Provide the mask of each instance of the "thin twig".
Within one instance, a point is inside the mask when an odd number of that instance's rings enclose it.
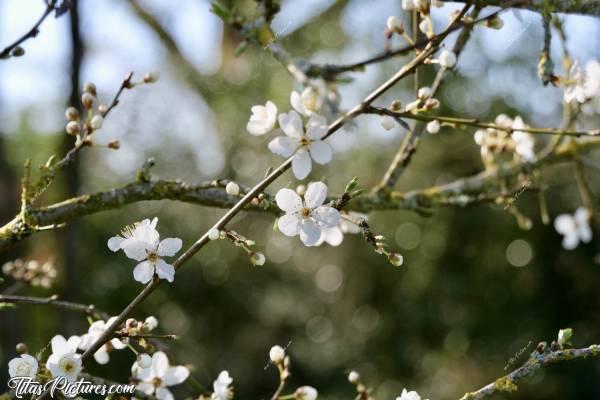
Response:
[[[39,28],[44,21],[55,9],[56,4],[59,0],[49,0],[47,4],[45,11],[31,29],[13,43],[5,47],[0,53],[0,59],[5,59],[10,57],[12,51],[18,47],[24,42],[31,38],[35,38],[39,32]]]
[[[98,309],[92,304],[88,305],[84,304],[67,301],[58,300],[58,296],[52,296],[45,298],[28,296],[24,296],[4,294],[0,294],[0,303],[21,304],[47,305],[66,310],[84,313],[96,319],[108,319],[108,314]]]

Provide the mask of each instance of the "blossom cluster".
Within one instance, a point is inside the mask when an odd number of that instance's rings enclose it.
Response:
[[[36,286],[48,289],[51,287],[57,275],[55,264],[51,260],[41,264],[36,260],[31,260],[25,261],[21,259],[15,259],[17,260],[6,262],[2,267],[2,272],[7,276],[9,276],[15,280],[26,283],[32,286]]]
[[[583,71],[578,61],[573,62],[563,83],[565,88],[564,93],[564,102],[572,104],[580,104],[583,112],[589,115],[600,113],[600,61],[596,60],[591,60],[586,63]]]
[[[503,153],[513,153],[520,159],[529,162],[534,162],[536,159],[534,138],[531,134],[520,130],[528,127],[519,115],[513,119],[504,114],[499,114],[495,120],[495,127],[477,130],[474,135],[474,140],[480,147],[481,156],[487,166],[495,162],[497,156]]]

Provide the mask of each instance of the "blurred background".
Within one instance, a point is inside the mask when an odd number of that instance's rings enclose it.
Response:
[[[561,248],[561,235],[541,223],[537,195],[526,191],[517,199],[518,208],[534,222],[531,230],[520,230],[514,216],[501,206],[438,209],[430,218],[406,211],[373,212],[369,217],[373,227],[404,255],[404,267],[394,268],[356,235],[347,235],[340,247],[309,248],[272,230],[273,216],[250,213],[239,215],[229,227],[255,240],[267,256],[267,265],[254,269],[245,253],[223,240],[209,245],[178,272],[174,285],[162,285],[135,313],[134,317],[157,316],[160,332],[181,335],[180,341],[168,344],[173,362],[195,365],[194,376],[210,390],[214,378],[224,368],[234,377],[236,398],[269,398],[279,381],[274,367],[265,369],[272,344],[288,345],[293,367],[289,390],[306,383],[316,387],[324,399],[351,398],[354,392],[344,373],[357,369],[378,399],[396,398],[405,386],[429,399],[455,399],[507,373],[510,358],[524,350],[523,361],[541,340],[552,341],[560,328],[573,327],[575,347],[600,342],[598,239],[569,252]],[[289,108],[289,91],[301,88],[267,50],[252,45],[239,57],[233,56],[240,39],[211,12],[208,0],[74,1],[75,12],[45,22],[38,37],[25,43],[26,56],[0,62],[0,224],[6,223],[16,215],[24,160],[31,157],[34,167],[72,147],[73,139],[64,133],[64,111],[68,104],[77,104],[83,82],[95,82],[101,100],[109,102],[127,72],[161,71],[160,81],[126,92],[98,135],[98,142],[121,141],[120,151],[98,147],[86,150],[41,200],[44,204],[133,182],[137,170],[149,156],[157,160],[154,176],[193,182],[229,177],[249,186],[282,160],[265,149],[270,137],[251,137],[245,129],[251,106],[271,99],[284,111]],[[105,242],[126,224],[158,215],[161,235],[182,237],[185,248],[225,212],[172,201],[141,202],[76,220],[64,229],[37,234],[0,254],[0,264],[18,258],[55,262],[60,277],[50,290],[24,287],[18,294],[44,296],[58,293],[62,299],[93,304],[111,314],[117,314],[142,287],[132,279],[133,261],[109,251]],[[478,27],[439,95],[442,115],[457,115],[492,120],[500,113],[523,116],[529,125],[551,127],[560,124],[562,89],[541,84],[536,71],[543,35],[539,13],[504,12],[501,31]],[[315,62],[350,63],[382,51],[385,44],[383,32],[388,15],[404,16],[399,1],[312,1],[285,0],[272,26],[279,43],[295,57]],[[310,179],[327,181],[333,195],[354,175],[368,188],[378,183],[405,134],[401,127],[385,132],[376,116],[364,116],[332,138],[335,159],[328,166],[315,168]],[[471,130],[444,129],[436,136],[426,136],[399,186],[400,191],[422,188],[479,172],[483,167]],[[33,352],[45,346],[54,334],[83,334],[89,325],[83,316],[46,307],[24,305],[0,312],[0,387],[6,388],[8,360],[15,356],[15,344],[23,340]],[[587,359],[548,368],[520,385],[512,399],[599,398],[600,361]],[[32,26],[45,9],[42,0],[4,0],[0,2],[0,48],[12,42]],[[582,16],[564,16],[569,52],[582,63],[600,57],[600,20]],[[409,59],[402,56],[348,75],[355,81],[339,86],[342,110],[352,106]],[[570,164],[549,168],[548,208],[551,216],[573,211],[581,204]],[[124,382],[135,356],[115,351],[106,367],[90,362],[88,372]],[[378,104],[413,100],[414,84],[410,78],[387,93]],[[443,27],[456,3],[432,11],[437,30]],[[250,0],[225,2],[250,16],[257,14],[256,3]],[[600,172],[600,154],[590,154],[586,172],[592,178]],[[561,43],[554,37],[551,50],[560,74]],[[183,384],[175,390],[176,399],[199,394]],[[288,172],[271,189],[297,184]],[[422,82],[432,82],[435,66],[422,68]],[[592,193],[600,193],[600,180],[590,179]],[[598,119],[587,119],[581,127],[598,126]]]

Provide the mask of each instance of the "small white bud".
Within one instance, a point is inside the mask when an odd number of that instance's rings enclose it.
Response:
[[[216,240],[220,238],[220,233],[219,229],[215,228],[211,228],[208,232],[208,238],[211,240]]]
[[[429,87],[423,87],[419,88],[417,96],[418,98],[423,100],[427,99],[431,97],[433,93],[431,88]]]
[[[266,258],[262,252],[252,252],[250,256],[250,259],[253,265],[257,266],[261,266],[265,264]]]
[[[439,62],[441,66],[450,69],[454,67],[456,63],[457,59],[455,53],[451,52],[453,51],[443,50],[440,55],[439,58]]]
[[[306,191],[306,186],[301,184],[296,187],[296,193],[301,196],[305,196],[304,195]]]
[[[269,354],[270,359],[273,363],[277,364],[282,363],[285,357],[285,351],[281,346],[277,345],[271,348]]]
[[[92,128],[92,129],[96,130],[101,128],[103,123],[103,117],[99,115],[95,115],[91,120],[90,124]]]
[[[142,353],[143,354],[138,354],[137,359],[137,363],[140,368],[149,368],[152,364],[152,359],[148,354]]]
[[[311,112],[316,112],[321,108],[322,104],[322,99],[317,90],[310,86],[305,88],[302,92],[300,96],[304,108]]]
[[[150,316],[146,318],[144,322],[144,326],[147,330],[151,331],[157,328],[158,326],[158,322],[157,318],[153,316]]]
[[[81,101],[83,105],[86,109],[90,109],[92,107],[95,100],[95,96],[89,92],[85,91],[87,92],[84,92],[81,98]]]
[[[98,112],[102,115],[106,114],[106,113],[108,110],[108,106],[105,104],[101,104],[99,105],[98,106]]]
[[[83,91],[91,94],[94,96],[96,96],[96,85],[90,82],[86,82],[83,86]]]
[[[348,375],[348,381],[353,384],[357,384],[360,380],[360,376],[358,372],[354,371],[351,371]]]
[[[427,34],[429,33],[429,21],[426,19],[422,19],[419,24],[419,29],[422,33]]]
[[[392,117],[388,115],[385,115],[381,117],[381,122],[380,120],[381,125],[384,129],[388,131],[394,128],[396,124],[395,119]]]
[[[68,121],[75,121],[79,119],[80,115],[79,111],[77,108],[73,107],[68,107],[65,112],[65,116]]]
[[[498,16],[497,15],[485,21],[485,26],[486,26],[490,28],[498,30],[502,28],[504,24],[502,19]]]
[[[426,126],[426,130],[431,134],[436,134],[439,132],[440,128],[440,122],[437,120],[431,120]]]
[[[404,32],[404,28],[402,23],[400,19],[398,17],[394,16],[389,16],[386,22],[387,29],[391,32],[395,32],[399,34],[401,34]]]
[[[302,386],[296,390],[296,398],[300,400],[316,400],[318,397],[318,392],[314,387],[308,386]]]
[[[240,191],[240,188],[238,184],[232,181],[230,181],[226,186],[226,190],[227,194],[234,196],[235,196],[239,195]]]
[[[67,123],[65,131],[70,135],[77,135],[79,132],[80,134],[81,128],[80,123],[76,121],[71,121]]]
[[[407,11],[412,10],[415,8],[414,1],[412,0],[402,0],[402,8]]]
[[[397,266],[398,267],[402,265],[403,263],[403,256],[397,253],[391,253],[388,255],[388,259],[393,266]]]

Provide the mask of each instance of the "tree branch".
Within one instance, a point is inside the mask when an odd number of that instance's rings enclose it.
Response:
[[[46,298],[14,295],[0,294],[0,303],[17,304],[49,305],[61,309],[83,313],[96,319],[103,319],[105,320],[109,318],[108,314],[95,308],[93,304],[88,305],[66,301],[58,300],[58,296],[54,295]]]
[[[517,382],[536,373],[541,368],[561,362],[600,356],[600,345],[592,345],[586,348],[576,349],[567,349],[555,351],[548,351],[541,353],[536,350],[530,356],[529,360],[519,368],[474,392],[467,393],[459,400],[479,400],[498,392],[511,392],[517,390]]]
[[[525,9],[542,13],[563,13],[582,14],[592,16],[600,16],[600,1],[596,0],[582,0],[578,1],[556,0],[520,0],[511,4],[509,7]],[[452,0],[456,2],[476,5],[482,7],[489,6],[506,7],[507,0]]]

